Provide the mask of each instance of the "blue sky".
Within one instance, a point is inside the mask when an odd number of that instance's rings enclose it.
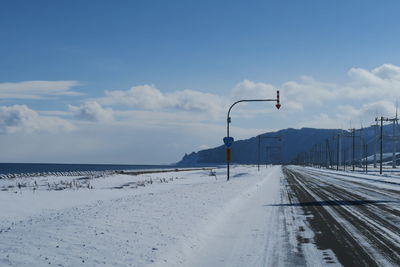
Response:
[[[235,138],[246,138],[267,131],[290,127],[349,127],[350,121],[355,125],[370,123],[376,113],[389,115],[399,95],[400,75],[400,20],[398,14],[400,2],[396,1],[7,1],[0,2],[0,144],[7,152],[0,156],[0,161],[7,162],[160,163],[177,162],[184,153],[221,144],[224,134],[226,106],[234,100],[245,97],[271,97],[276,89],[280,89],[283,97],[283,109],[278,112],[265,105],[242,106],[232,113]]]

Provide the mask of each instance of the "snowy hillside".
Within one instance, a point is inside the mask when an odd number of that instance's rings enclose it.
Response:
[[[328,139],[333,150],[336,146],[334,139],[340,131],[345,137],[342,138],[342,148],[347,149],[351,146],[350,132],[336,129],[320,129],[310,128],[294,129],[290,128],[274,132],[265,133],[260,135],[260,162],[269,164],[290,163],[299,153],[309,151],[313,145],[321,143],[325,144],[325,140]],[[232,146],[232,161],[241,164],[258,164],[258,155],[259,143],[258,136],[243,140],[236,140]],[[186,154],[178,164],[192,166],[197,164],[216,163],[225,163],[225,151],[226,147],[222,144],[222,137],[221,140],[221,146],[192,153]],[[372,127],[363,128],[363,137],[369,145],[369,155],[373,153],[373,143],[376,138],[376,129]],[[392,129],[391,125],[384,126],[384,140],[383,147],[384,151],[388,152],[392,151],[391,142],[389,137]],[[359,129],[355,140],[357,149],[362,146]],[[398,149],[400,151],[400,142],[397,143]],[[281,139],[274,138],[279,136]]]

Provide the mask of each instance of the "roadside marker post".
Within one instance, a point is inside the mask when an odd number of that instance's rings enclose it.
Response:
[[[228,148],[226,150],[226,159],[229,163],[231,160],[231,150],[232,149]]]
[[[226,159],[228,167],[228,178],[229,176],[229,166],[231,159],[231,151],[230,147],[231,147],[234,141],[234,138],[232,137],[226,136],[228,137],[224,137],[223,140],[224,143],[227,148],[226,149]]]

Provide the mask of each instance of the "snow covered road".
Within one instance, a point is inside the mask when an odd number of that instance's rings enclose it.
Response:
[[[396,178],[389,179],[376,176],[347,173],[336,173],[332,171],[295,167],[284,167],[286,187],[289,203],[285,206],[300,206],[308,216],[308,221],[316,235],[314,239],[319,248],[332,250],[341,264],[348,266],[399,266],[400,262],[400,194],[399,185],[400,179]]]
[[[211,176],[207,170],[145,174],[137,176],[119,175],[90,179],[90,186],[54,191],[40,186],[41,180],[45,184],[50,183],[51,176],[30,182],[39,185],[34,191],[29,186],[0,192],[0,266],[198,266],[377,266],[395,266],[399,261],[399,186],[396,179],[386,177],[383,182],[377,182],[375,177],[290,166],[284,167],[261,168],[260,173],[255,166],[234,166],[232,170],[232,179],[227,183],[224,168],[216,170],[217,177]],[[9,188],[12,181],[0,181],[0,188]],[[69,178],[85,181],[82,177]]]

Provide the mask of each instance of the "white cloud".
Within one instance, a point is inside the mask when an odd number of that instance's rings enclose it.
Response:
[[[285,100],[290,100],[291,103],[295,105],[302,106],[307,103],[318,104],[322,104],[324,101],[333,99],[337,97],[337,85],[334,84],[324,83],[317,81],[311,77],[304,76],[298,81],[291,81],[287,82],[282,85],[282,89],[283,103],[285,103]]]
[[[248,80],[244,80],[236,85],[231,91],[231,99],[236,101],[242,99],[259,99],[276,98],[276,94],[277,88],[272,85],[263,83],[258,83]]]
[[[360,100],[376,102],[377,101],[393,101],[400,97],[400,67],[390,64],[384,64],[371,70],[367,70],[362,68],[351,68],[348,72],[351,81],[342,84],[328,83],[318,81],[311,77],[305,76],[301,77],[299,81],[289,81],[284,83],[279,87],[264,83],[258,83],[247,80],[237,84],[232,90],[232,98],[247,98],[251,97],[264,98],[274,96],[276,88],[280,90],[282,102],[282,108],[291,111],[299,111],[303,110],[310,104],[321,106],[327,103],[334,103],[339,100],[344,101]]]
[[[11,106],[0,106],[0,133],[4,134],[20,132],[25,132],[29,133],[36,132],[48,132],[55,133],[73,130],[74,126],[69,122],[60,118],[52,117],[41,116],[35,111],[29,108],[25,105],[15,105]]]
[[[198,112],[204,112],[208,113],[214,117],[219,117],[225,106],[220,96],[208,93],[204,93],[199,91],[187,90],[178,91],[170,93],[163,93],[152,85],[142,85],[140,86],[135,86],[130,89],[125,91],[121,90],[105,91],[105,97],[95,100],[99,103],[104,105],[125,106],[147,110],[154,110],[171,109]]]
[[[389,64],[384,64],[371,70],[359,68],[353,68],[348,71],[349,81],[342,83],[328,83],[319,81],[311,77],[303,76],[299,80],[286,82],[279,86],[266,83],[244,80],[236,84],[226,96],[191,90],[183,90],[165,93],[151,85],[134,86],[128,90],[119,90],[105,91],[104,97],[93,100],[102,105],[112,106],[114,116],[127,121],[139,121],[154,125],[168,124],[172,127],[177,124],[195,122],[224,121],[228,107],[236,100],[245,99],[274,98],[276,94],[276,90],[280,90],[282,107],[278,113],[273,105],[253,104],[242,103],[235,107],[233,117],[249,120],[257,116],[268,114],[277,114],[272,119],[282,127],[299,126],[311,126],[328,128],[333,127],[347,127],[351,121],[357,125],[361,122],[369,123],[377,115],[385,114],[390,117],[394,112],[394,102],[400,95],[400,67]],[[88,112],[83,106],[75,108],[75,116],[97,121],[104,121],[103,116],[96,117],[97,112]],[[97,111],[101,112],[103,108],[99,105]],[[309,119],[299,123],[302,117]],[[127,111],[126,107],[135,108]],[[283,121],[287,121],[286,125]]]
[[[80,84],[76,81],[25,81],[23,82],[10,82],[0,83],[0,98],[5,99],[40,99],[53,96],[77,96],[83,94],[69,89]]]
[[[217,117],[223,112],[225,112],[225,104],[221,97],[213,94],[190,90],[185,90],[181,91],[178,91],[166,96],[171,99],[170,101],[174,102],[172,107],[188,111],[205,111],[211,114],[215,117]]]
[[[163,93],[152,85],[145,85],[135,86],[128,90],[121,90],[105,91],[105,96],[94,100],[103,105],[132,107],[136,109],[146,110],[156,112],[156,111],[179,112],[187,112],[192,113],[187,115],[202,120],[217,120],[225,118],[227,112],[230,105],[236,100],[243,99],[276,98],[276,89],[272,85],[261,83],[256,83],[248,80],[244,80],[236,85],[231,91],[228,97],[192,90],[182,90],[169,93]],[[243,103],[238,108],[243,116],[252,117],[262,112],[270,112],[275,109],[274,105],[268,106],[256,107]],[[297,110],[301,108],[298,104],[293,103],[285,106]]]
[[[325,112],[312,116],[308,119],[302,121],[299,125],[299,127],[333,128],[339,128],[362,127],[360,126],[367,127],[374,123],[373,122],[376,116],[380,116],[391,117],[395,115],[395,104],[390,101],[383,100],[379,101],[366,103],[358,107],[351,105],[338,105],[334,111],[329,114],[325,113]]]
[[[139,86],[135,86],[130,89],[125,91],[121,90],[105,90],[105,97],[99,99],[98,102],[102,104],[109,105],[121,105],[146,109],[159,109],[164,107],[168,103],[165,103],[165,97],[163,93],[153,86],[149,85],[143,85]]]
[[[283,110],[294,110],[298,111],[303,109],[301,102],[289,100],[291,98],[285,95],[285,90],[280,89],[270,84],[263,83],[259,82],[255,82],[248,80],[244,80],[236,85],[231,91],[231,96],[230,94],[231,101],[236,101],[242,99],[276,99],[277,90],[281,90],[281,102],[285,104],[282,107]],[[247,110],[245,114],[251,114],[255,115],[260,113],[271,112],[275,109],[273,104],[266,110],[265,108],[261,109],[260,108],[256,109],[250,107],[251,110]]]
[[[348,73],[352,80],[349,84],[342,87],[340,91],[340,96],[348,98],[359,99],[377,99],[400,98],[400,67],[390,64],[384,64],[376,68],[375,68],[370,71],[362,68],[351,68]]]
[[[70,132],[62,132],[55,134],[40,132],[26,133],[22,132],[1,136],[0,145],[6,153],[0,153],[0,161],[8,162],[58,162],[75,163],[79,162],[88,163],[103,163],[150,164],[171,163],[179,161],[185,153],[200,149],[201,145],[207,144],[211,147],[223,145],[222,139],[226,133],[226,125],[222,123],[201,123],[194,121],[181,122],[173,117],[168,119],[167,114],[162,118],[154,117],[150,119],[137,116],[135,120],[123,121],[115,120],[108,123],[93,123],[85,121],[76,121],[77,130]],[[269,129],[261,128],[239,127],[237,124],[230,128],[236,140],[252,137]]]
[[[232,114],[231,134],[237,140],[254,136],[267,131],[290,127],[342,128],[347,129],[352,121],[352,127],[358,127],[362,121],[364,127],[373,123],[375,115],[393,116],[395,111],[395,101],[400,95],[400,66],[385,64],[371,70],[353,68],[348,72],[349,80],[342,83],[325,83],[309,77],[305,77],[276,86],[271,84],[246,80],[239,82],[226,95],[190,90],[182,90],[171,92],[163,92],[151,85],[136,86],[126,90],[118,90],[106,91],[103,97],[91,100],[80,105],[69,106],[69,110],[62,111],[52,110],[36,112],[25,106],[0,107],[0,133],[14,133],[0,137],[0,145],[11,152],[0,156],[3,161],[39,159],[44,162],[53,160],[69,162],[85,161],[96,162],[152,163],[177,161],[186,152],[206,148],[205,144],[211,147],[222,145],[222,137],[226,135],[226,123],[225,118],[228,107],[237,99],[266,98],[275,97],[276,90],[280,89],[282,106],[277,112],[273,104],[239,104]],[[70,84],[55,90],[50,88],[41,90],[32,88],[20,90],[16,95],[21,98],[40,98],[58,95],[77,95],[71,89],[75,84]],[[4,84],[0,85],[0,93],[9,97],[14,91],[4,91]],[[56,117],[71,118],[71,115],[81,119],[70,122]],[[65,131],[75,126],[80,128],[70,133]],[[92,123],[85,120],[108,122],[106,123]],[[57,135],[51,134],[58,131]]]
[[[336,113],[339,118],[343,119],[348,118],[346,119],[352,118],[355,120],[365,121],[366,120],[371,120],[378,116],[393,116],[395,113],[395,108],[396,110],[395,104],[391,101],[383,100],[378,101],[366,103],[357,108],[357,107],[350,105],[341,105],[337,106]]]
[[[69,109],[76,118],[83,120],[104,122],[105,121],[112,121],[113,119],[113,113],[112,109],[108,108],[104,108],[98,103],[94,101],[89,101],[84,103],[79,106],[75,106],[69,105]]]

